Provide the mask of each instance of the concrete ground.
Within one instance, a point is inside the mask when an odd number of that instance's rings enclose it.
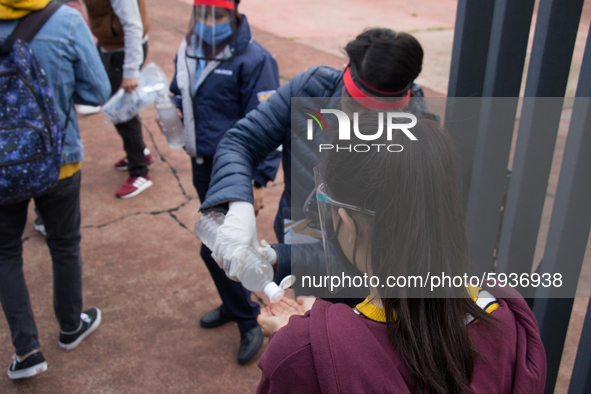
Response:
[[[0,375],[0,393],[238,393],[254,391],[261,375],[255,363],[262,351],[247,366],[239,366],[236,361],[240,334],[234,323],[206,331],[197,322],[202,315],[220,304],[219,296],[198,253],[200,244],[192,230],[198,216],[199,202],[192,184],[189,158],[183,151],[170,149],[154,123],[155,111],[152,107],[141,114],[145,141],[158,160],[150,168],[154,186],[139,196],[128,200],[115,199],[114,193],[128,175],[114,170],[112,165],[124,155],[120,139],[112,125],[105,124],[101,114],[80,118],[80,127],[86,150],[82,171],[82,251],[84,262],[84,305],[101,307],[103,318],[102,326],[75,350],[65,353],[57,347],[58,326],[52,308],[51,262],[44,238],[33,230],[32,203],[24,240],[25,272],[44,353],[50,370],[34,378],[15,383]],[[241,11],[248,15],[255,38],[277,58],[283,83],[312,65],[324,64],[340,68],[346,63],[341,48],[365,27],[382,25],[413,33],[425,47],[425,66],[419,81],[429,97],[441,97],[446,94],[456,2],[380,0],[333,0],[320,2],[312,0],[242,0]],[[170,79],[174,71],[173,61],[177,48],[187,29],[192,0],[146,0],[151,20],[149,60],[156,62]],[[577,300],[557,392],[566,392],[586,304],[586,300]],[[266,191],[267,205],[257,219],[260,238],[273,242],[272,222],[283,186],[282,170]],[[573,93],[591,15],[588,0],[581,26],[568,91]],[[0,321],[0,368],[8,367],[13,349],[7,324],[2,317]],[[565,130],[559,133],[557,146],[564,146]],[[552,172],[558,175],[559,154]],[[548,206],[545,211],[546,225],[549,214]],[[550,189],[549,202],[554,198]]]

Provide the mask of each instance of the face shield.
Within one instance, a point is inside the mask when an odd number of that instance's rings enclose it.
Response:
[[[223,61],[231,59],[235,54],[236,41],[237,37],[238,20],[236,6],[234,0],[195,0],[191,19],[189,27],[189,43],[186,56],[193,58],[204,60],[218,60]]]
[[[322,176],[319,166],[314,168],[316,191],[316,197],[318,206],[319,218],[321,229],[326,261],[327,275],[342,278],[343,275],[350,276],[361,276],[364,274],[358,270],[356,266],[356,262],[357,242],[353,248],[352,260],[351,262],[344,252],[339,241],[339,235],[343,230],[342,220],[338,212],[339,208],[345,209],[354,222],[358,233],[359,229],[356,221],[353,217],[353,212],[361,213],[373,217],[376,212],[349,204],[342,203],[330,197],[326,184]],[[344,279],[339,287],[331,287],[330,290],[333,294],[343,289]]]

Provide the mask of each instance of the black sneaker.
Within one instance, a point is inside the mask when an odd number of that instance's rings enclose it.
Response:
[[[58,344],[61,349],[67,350],[71,350],[75,348],[89,335],[97,329],[101,322],[101,311],[97,308],[91,308],[80,314],[81,320],[78,330],[70,333],[65,333],[60,331]]]
[[[27,358],[19,362],[17,358],[16,354],[12,356],[13,361],[9,368],[7,372],[8,377],[13,380],[20,379],[29,378],[46,371],[48,367],[46,362],[41,352],[35,352],[27,357]]]

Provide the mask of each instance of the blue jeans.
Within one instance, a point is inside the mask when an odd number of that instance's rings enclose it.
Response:
[[[226,310],[238,324],[240,332],[246,332],[254,328],[258,325],[256,318],[260,311],[259,305],[250,299],[250,292],[242,286],[242,284],[227,277],[224,271],[220,268],[211,255],[211,251],[204,245],[202,245],[200,254],[210,273],[218,291]],[[204,201],[209,185],[213,163],[212,158],[204,158],[204,163],[200,165],[196,164],[195,158],[191,157],[193,177],[193,183],[199,195],[200,201]]]
[[[79,326],[82,307],[82,262],[80,250],[80,183],[81,175],[79,171],[71,177],[60,180],[56,186],[47,193],[35,199],[35,204],[44,222],[47,233],[46,239],[53,262],[54,311],[61,330],[67,332],[76,330]],[[0,301],[11,332],[12,341],[18,355],[23,355],[39,347],[37,327],[35,323],[23,271],[22,244],[22,236],[26,223],[29,200],[14,204],[0,206]]]

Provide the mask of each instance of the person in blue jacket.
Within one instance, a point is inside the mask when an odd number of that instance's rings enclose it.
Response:
[[[180,98],[185,135],[185,150],[191,157],[193,183],[202,202],[208,190],[216,148],[226,132],[239,120],[274,93],[279,86],[279,76],[277,63],[270,53],[253,40],[246,17],[237,12],[238,0],[195,0],[189,33],[181,43],[177,53],[175,74],[170,90]],[[205,328],[217,327],[229,321],[236,321],[241,334],[241,342],[237,361],[242,365],[256,355],[262,344],[263,336],[256,320],[259,310],[259,305],[251,300],[250,293],[240,283],[229,279],[212,258],[210,249],[202,245],[200,254],[211,274],[222,301],[222,305],[201,318],[200,325]],[[263,187],[270,181],[274,180],[281,158],[280,152],[271,149],[260,162],[249,179],[249,196],[257,203],[257,210],[263,207]]]
[[[413,82],[422,70],[423,51],[421,45],[413,36],[383,28],[365,30],[346,46],[345,50],[349,57],[349,65],[344,71],[325,66],[312,67],[281,86],[275,94],[240,121],[226,133],[217,150],[209,190],[201,209],[223,208],[228,210],[225,221],[218,231],[213,256],[228,272],[241,250],[250,246],[258,246],[250,188],[251,168],[282,144],[285,189],[281,198],[274,227],[279,243],[259,250],[268,262],[276,267],[276,283],[292,272],[299,278],[304,275],[326,275],[323,246],[321,242],[299,245],[284,244],[284,220],[296,217],[314,217],[315,205],[313,168],[320,162],[317,156],[318,139],[328,134],[316,131],[312,142],[305,137],[307,117],[292,118],[292,98],[326,98],[326,105],[321,108],[339,108],[348,113],[382,109],[399,110],[437,119],[437,116],[428,112],[422,89]],[[397,101],[392,108],[381,108],[379,100]],[[340,107],[344,102],[353,103],[354,108]],[[325,115],[327,122],[337,117]]]

